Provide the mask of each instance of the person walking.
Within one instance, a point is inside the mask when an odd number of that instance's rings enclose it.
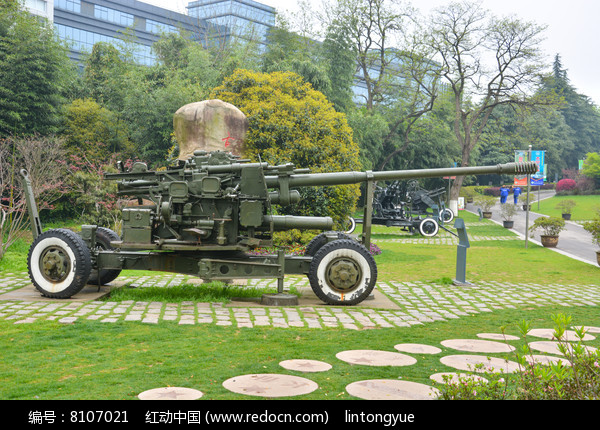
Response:
[[[500,203],[502,204],[506,203],[506,202],[509,192],[508,188],[504,186],[501,186],[500,195]]]
[[[521,188],[519,187],[514,187],[513,191],[514,203],[516,206],[518,203],[518,199],[521,193]]]

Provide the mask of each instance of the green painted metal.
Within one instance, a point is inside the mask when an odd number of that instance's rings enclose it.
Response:
[[[42,232],[42,228],[38,210],[28,172],[23,168],[20,172],[23,187],[24,191],[24,196],[26,200],[30,222],[30,227],[35,240]]]

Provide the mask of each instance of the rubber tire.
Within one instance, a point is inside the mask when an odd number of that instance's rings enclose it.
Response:
[[[308,276],[311,287],[316,296],[324,302],[333,305],[342,305],[349,306],[358,304],[367,298],[374,289],[377,278],[377,266],[372,256],[366,248],[360,243],[354,240],[340,239],[324,244],[312,259]],[[352,289],[348,291],[342,292],[331,285],[326,281],[325,276],[330,263],[339,257],[343,257],[352,260],[356,265],[360,267],[361,277]]]
[[[114,249],[110,244],[111,241],[118,241],[121,239],[119,235],[111,229],[103,227],[98,227],[96,231],[96,247],[105,250],[112,250]],[[105,269],[100,271],[100,279],[98,279],[98,270],[93,267],[88,280],[88,284],[99,285],[106,285],[118,277],[121,272],[121,269]]]
[[[432,237],[437,234],[439,230],[439,226],[437,222],[432,218],[424,218],[419,224],[419,232],[424,236],[428,237]]]
[[[43,233],[35,239],[30,248],[28,255],[28,267],[30,279],[37,290],[44,296],[51,298],[64,299],[68,298],[82,290],[88,280],[91,270],[91,254],[89,249],[86,244],[80,236],[74,232],[66,229],[54,229]],[[43,252],[52,247],[59,248],[66,256],[69,260],[71,265],[71,269],[65,279],[59,282],[52,282],[45,278],[40,269],[40,258]]]
[[[356,221],[353,217],[349,217],[348,220],[350,225],[349,226],[348,230],[345,231],[346,234],[350,234],[353,233],[356,228]]]
[[[314,237],[306,246],[304,256],[315,256],[319,249],[328,242],[327,238],[326,236],[336,232],[337,236],[337,239],[346,239],[356,241],[353,237],[343,232],[329,231],[331,232],[327,232],[321,233]]]
[[[440,218],[443,222],[444,224],[452,222],[455,216],[453,211],[450,208],[446,208],[440,212]]]

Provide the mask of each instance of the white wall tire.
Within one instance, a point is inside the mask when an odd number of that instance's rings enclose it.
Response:
[[[91,259],[90,252],[85,243],[77,234],[69,230],[61,229],[55,229],[46,232],[37,237],[31,246],[28,257],[28,264],[29,274],[33,284],[38,291],[46,297],[63,299],[68,298],[80,291],[86,284],[90,274],[91,266]]]
[[[450,209],[448,208],[444,208],[440,213],[440,218],[443,222],[444,223],[451,223],[455,216],[454,212]]]
[[[423,236],[428,237],[433,237],[438,233],[439,229],[439,225],[434,219],[430,218],[424,218],[419,224],[419,231]]]
[[[377,269],[373,257],[363,245],[353,240],[341,239],[327,243],[320,248],[312,260],[308,277],[314,293],[325,303],[335,305],[355,305],[366,299],[372,293],[377,277]]]

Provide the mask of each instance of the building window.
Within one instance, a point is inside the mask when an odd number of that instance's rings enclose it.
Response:
[[[81,13],[81,4],[80,0],[55,0],[55,7],[58,8],[70,11],[72,12]]]
[[[94,16],[99,19],[110,22],[115,23],[127,27],[132,26],[134,21],[134,16],[130,14],[109,8],[97,5],[94,5]]]
[[[68,43],[73,50],[83,52],[91,52],[93,45],[99,42],[109,43],[117,48],[121,45],[122,41],[116,38],[88,31],[72,27],[59,24],[54,24],[60,38]],[[153,54],[150,46],[139,44],[134,44],[133,54],[136,62],[145,65],[152,65],[156,63],[156,58]]]
[[[44,0],[26,0],[25,2],[25,6],[32,10],[45,13],[47,10],[47,2]]]
[[[163,23],[150,19],[146,19],[146,31],[151,32],[156,34],[163,33],[177,33],[178,29],[174,26]]]

